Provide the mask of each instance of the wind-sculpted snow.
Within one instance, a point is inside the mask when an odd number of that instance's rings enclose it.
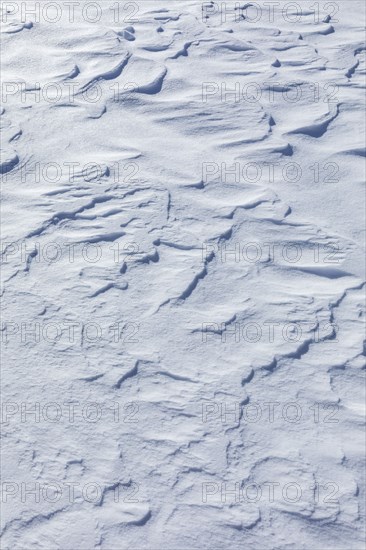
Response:
[[[364,547],[364,260],[364,103],[365,83],[364,4],[358,0],[331,2],[200,2],[196,0],[138,0],[131,2],[56,2],[45,4],[19,1],[2,3],[2,105],[1,109],[2,253],[2,549],[86,550],[159,549],[358,550]]]

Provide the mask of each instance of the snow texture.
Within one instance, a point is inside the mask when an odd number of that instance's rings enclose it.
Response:
[[[329,2],[202,2],[195,0],[36,2],[2,1],[2,103],[1,112],[2,246],[2,549],[7,550],[186,550],[343,550],[364,548],[364,324],[365,34],[365,4],[360,0]]]

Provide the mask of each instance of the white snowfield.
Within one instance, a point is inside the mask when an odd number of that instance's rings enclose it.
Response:
[[[360,0],[272,2],[169,0],[37,2],[2,1],[1,171],[2,189],[2,462],[1,469],[2,549],[7,550],[246,550],[356,550],[364,548],[364,325],[365,33],[365,4]]]

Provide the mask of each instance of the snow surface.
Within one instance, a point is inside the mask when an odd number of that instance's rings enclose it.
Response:
[[[150,0],[127,2],[78,2],[72,11],[68,2],[41,3],[21,2],[2,2],[2,305],[2,548],[29,550],[219,549],[336,550],[364,548],[364,362],[362,352],[364,309],[364,176],[365,4],[360,0],[329,2],[200,2],[196,0]]]

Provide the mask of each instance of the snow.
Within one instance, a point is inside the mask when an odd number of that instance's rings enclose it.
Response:
[[[201,2],[197,0],[90,1],[39,3],[17,0],[2,3],[2,102],[1,115],[2,245],[2,549],[159,550],[208,549],[301,550],[358,550],[364,547],[364,282],[364,232],[365,126],[363,118],[365,81],[364,4],[361,0],[330,2]]]

